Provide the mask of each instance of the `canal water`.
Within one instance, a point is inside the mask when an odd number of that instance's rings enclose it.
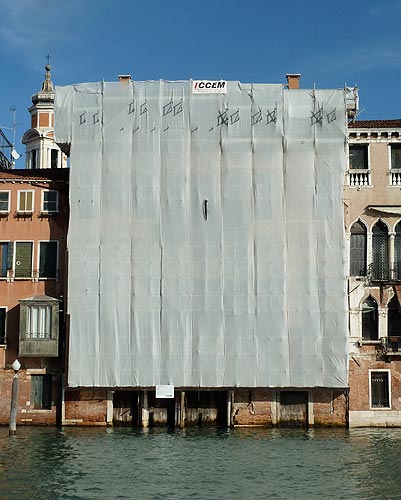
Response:
[[[17,428],[17,436],[9,437],[7,427],[0,429],[0,500],[7,500],[156,499],[283,499],[287,500],[340,499],[376,500],[401,499],[401,429],[318,429],[314,430],[256,429],[223,430],[203,428],[170,431],[165,429],[140,430],[124,428]]]

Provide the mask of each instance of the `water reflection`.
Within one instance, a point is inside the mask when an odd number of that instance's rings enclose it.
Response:
[[[123,428],[74,428],[56,429],[19,427],[15,437],[8,437],[8,429],[0,428],[0,451],[1,499],[69,500],[94,499],[218,499],[269,498],[290,500],[315,499],[400,499],[399,480],[401,473],[399,453],[401,446],[401,429],[365,429],[348,431],[344,429],[291,430],[246,428],[233,430],[201,429],[170,430],[162,429],[138,430]]]

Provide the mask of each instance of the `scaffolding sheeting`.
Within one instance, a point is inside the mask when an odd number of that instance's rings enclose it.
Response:
[[[227,93],[192,94],[192,82],[150,81],[82,84],[56,88],[56,141],[71,144],[68,310],[70,317],[68,380],[69,386],[106,387],[150,387],[165,383],[180,387],[347,387],[347,343],[342,188],[345,165],[346,108],[343,90],[288,90],[279,85],[257,85],[227,82]]]

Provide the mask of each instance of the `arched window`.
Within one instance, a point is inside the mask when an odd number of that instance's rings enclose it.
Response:
[[[351,228],[350,243],[350,276],[366,276],[366,266],[367,244],[367,234],[365,226],[359,221],[356,221]]]
[[[388,243],[388,232],[387,227],[382,221],[378,221],[373,228],[372,242],[373,258],[373,266],[372,275],[373,279],[380,280],[389,280]]]
[[[370,296],[362,303],[362,335],[363,339],[368,340],[378,340],[378,307],[376,301]]]
[[[37,152],[34,148],[31,152],[31,167],[32,169],[36,169],[37,167]]]
[[[394,278],[397,280],[401,280],[401,222],[399,222],[396,226],[395,230],[394,251]]]
[[[396,295],[391,299],[388,305],[388,331],[387,333],[388,337],[401,337],[401,308]]]
[[[57,168],[58,166],[58,150],[52,149],[51,152],[51,168]]]

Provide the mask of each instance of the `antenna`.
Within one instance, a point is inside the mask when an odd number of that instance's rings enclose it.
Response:
[[[13,120],[12,127],[9,127],[0,125],[0,128],[3,129],[8,130],[12,130],[13,132],[13,138],[12,149],[15,145],[16,133],[16,129],[18,124],[16,122],[16,108],[13,106],[8,109],[13,112]]]
[[[13,121],[12,125],[13,135],[13,149],[15,145],[16,133],[16,126],[17,128],[16,119],[16,108],[13,106],[8,109],[13,113]]]

